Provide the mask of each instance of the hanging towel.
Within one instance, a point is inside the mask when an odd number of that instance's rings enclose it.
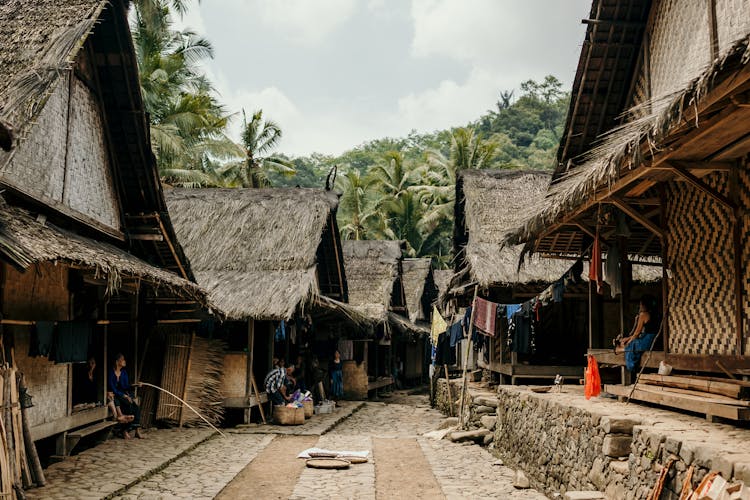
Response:
[[[622,276],[620,264],[621,255],[619,245],[615,242],[610,248],[607,254],[607,259],[604,271],[604,281],[610,285],[612,299],[621,293],[622,287]]]
[[[564,281],[562,278],[552,284],[552,296],[554,302],[559,303],[563,301],[563,297],[565,290],[565,286]]]
[[[54,360],[57,363],[65,363],[86,362],[88,357],[89,346],[92,335],[93,323],[88,320],[77,320],[73,321],[58,322],[53,344]]]
[[[54,337],[55,321],[38,321],[32,327],[28,354],[30,357],[43,356],[45,357],[49,355],[53,345]]]
[[[450,330],[450,347],[455,347],[463,338],[463,327],[460,321],[451,325]]]
[[[512,320],[514,314],[521,308],[521,304],[506,304],[506,310],[507,318],[509,322]]]
[[[448,325],[441,315],[436,306],[433,306],[433,312],[431,328],[431,336],[432,344],[437,346],[439,335],[447,330]]]
[[[478,297],[477,297],[475,302],[474,325],[486,335],[495,336],[496,330],[496,322],[497,304]]]
[[[275,333],[274,340],[278,342],[278,341],[282,341],[286,340],[286,322],[283,320],[281,320],[275,331]]]
[[[597,293],[602,294],[602,263],[600,245],[599,239],[597,234],[592,247],[592,254],[590,263],[589,276],[590,281],[596,283]]]

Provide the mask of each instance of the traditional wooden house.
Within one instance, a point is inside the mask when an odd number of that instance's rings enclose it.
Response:
[[[666,362],[678,370],[741,374],[749,370],[750,318],[747,220],[750,186],[748,159],[750,143],[750,3],[746,0],[685,1],[595,0],[593,4],[573,88],[571,105],[558,157],[558,166],[546,200],[509,238],[509,243],[527,243],[527,249],[541,256],[578,258],[591,255],[592,243],[597,236],[606,250],[620,244],[623,267],[634,261],[655,261],[664,264],[662,333]],[[627,235],[615,229],[622,218],[627,222]]]
[[[409,332],[415,328],[408,319],[406,300],[402,278],[402,257],[403,243],[399,241],[358,241],[348,240],[343,242],[344,264],[346,269],[349,288],[349,304],[376,325],[374,338],[367,338],[363,341],[354,341],[349,356],[344,356],[344,392],[349,397],[363,399],[367,397],[368,392],[393,384],[392,372],[392,335],[394,331]]]
[[[437,298],[437,289],[433,276],[432,262],[430,258],[405,258],[402,262],[402,279],[409,318],[414,327],[403,332],[400,336],[400,341],[393,346],[396,358],[394,362],[398,363],[400,375],[406,383],[415,383],[420,381],[427,372],[425,363],[432,308],[432,304]]]
[[[119,352],[126,354],[131,380],[159,383],[162,335],[166,329],[182,329],[195,321],[194,310],[206,301],[203,292],[193,283],[190,268],[175,237],[165,205],[150,143],[148,122],[142,101],[125,0],[74,0],[67,2],[43,0],[32,2],[11,1],[0,4],[0,27],[3,41],[0,45],[0,135],[5,152],[0,152],[0,287],[2,338],[2,361],[22,372],[35,405],[26,411],[32,434],[42,455],[65,455],[83,437],[106,427],[107,408],[103,405],[109,361]],[[83,389],[89,357],[96,361],[94,388]],[[155,397],[150,390],[141,394],[145,421],[151,416]]]
[[[249,409],[266,400],[262,382],[275,356],[293,364],[300,355],[311,370],[316,357],[323,368],[334,352],[337,339],[345,335],[344,323],[363,323],[364,319],[344,303],[348,296],[346,275],[335,215],[338,204],[336,193],[314,189],[171,189],[167,191],[167,200],[178,235],[189,257],[199,284],[206,289],[214,311],[228,320],[213,328],[212,336],[226,341],[228,351],[224,357],[223,378],[224,407]],[[314,374],[307,373],[306,377],[309,387]],[[253,387],[254,380],[258,387],[259,399]]]

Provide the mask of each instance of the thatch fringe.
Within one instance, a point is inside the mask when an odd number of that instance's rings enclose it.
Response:
[[[164,289],[171,293],[206,304],[205,294],[196,284],[181,278],[172,272],[154,267],[121,249],[107,243],[96,241],[56,227],[50,224],[38,222],[29,212],[0,201],[0,253],[18,268],[24,270],[37,263],[46,262],[62,262],[71,265],[95,269],[97,276],[108,281],[107,292],[112,294],[120,287],[123,276],[140,279],[150,284],[156,289]]]
[[[652,155],[660,150],[660,146],[678,126],[685,124],[685,113],[690,109],[696,110],[705,97],[714,87],[726,66],[745,66],[750,60],[750,34],[733,44],[729,50],[705,69],[702,74],[691,81],[680,91],[656,97],[627,111],[625,117],[643,115],[609,131],[582,157],[583,162],[550,186],[546,199],[538,207],[523,223],[509,231],[504,238],[505,244],[510,245],[533,241],[543,230],[556,222],[565,214],[579,207],[599,190],[608,188],[628,170],[640,166],[646,159],[645,150]]]
[[[428,278],[432,269],[430,258],[410,258],[402,260],[402,279],[408,312],[410,321],[414,322],[428,319],[429,311],[425,317],[425,312],[423,306],[423,297],[425,293]]]

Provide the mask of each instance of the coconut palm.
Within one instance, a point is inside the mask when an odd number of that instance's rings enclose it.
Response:
[[[363,240],[381,232],[380,223],[381,219],[377,206],[377,198],[379,194],[376,189],[376,183],[374,179],[362,175],[356,170],[350,170],[337,179],[337,188],[342,191],[338,212],[338,219],[342,239]]]

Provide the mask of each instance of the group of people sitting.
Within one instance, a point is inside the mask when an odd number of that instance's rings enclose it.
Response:
[[[266,376],[264,380],[264,387],[269,398],[274,405],[283,405],[291,401],[293,395],[296,389],[304,392],[312,389],[308,387],[307,380],[311,375],[307,373],[306,366],[302,356],[298,356],[296,365],[287,365],[284,359],[273,358],[273,367]],[[331,384],[331,395],[335,400],[343,397],[342,359],[339,352],[335,351],[333,360],[329,364],[329,369]],[[316,377],[312,376],[313,387],[325,377],[325,371],[322,376]],[[316,368],[318,364],[316,357],[311,368]]]

